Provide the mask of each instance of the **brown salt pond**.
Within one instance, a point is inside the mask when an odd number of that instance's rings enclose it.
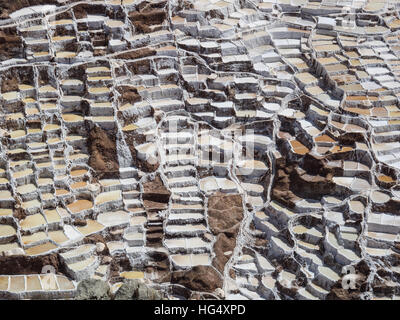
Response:
[[[65,122],[76,122],[83,121],[83,117],[75,114],[63,114],[62,117]]]
[[[63,51],[61,52],[57,52],[56,55],[57,58],[73,58],[77,55],[76,54],[75,52]]]
[[[0,225],[0,237],[7,237],[12,236],[16,234],[16,231],[12,226],[8,225]]]
[[[84,175],[87,174],[88,170],[84,169],[78,169],[76,170],[71,170],[70,175],[73,177],[79,177]]]
[[[12,292],[21,292],[25,291],[25,277],[23,276],[13,276],[11,277],[10,278],[10,284],[9,291]]]
[[[25,218],[25,219],[20,222],[20,226],[23,230],[27,230],[47,224],[44,218],[41,214],[35,214]]]
[[[57,210],[53,209],[55,210],[44,210],[44,215],[46,219],[49,224],[52,223],[60,222],[61,220],[61,218],[57,211]]]
[[[293,149],[293,152],[298,154],[303,155],[309,153],[310,150],[305,146],[303,144],[296,140],[291,140],[290,143]]]
[[[371,200],[376,203],[384,203],[390,200],[390,196],[382,192],[378,191],[373,191],[371,195]]]
[[[90,234],[99,232],[104,229],[104,225],[101,224],[96,221],[89,219],[85,221],[87,222],[86,226],[80,227],[77,228],[79,232],[83,234],[85,236],[90,235]]]
[[[89,209],[93,208],[93,204],[91,201],[87,200],[76,200],[76,201],[68,205],[67,206],[67,207],[71,212],[75,214],[81,212],[85,210],[89,210]]]
[[[50,239],[60,245],[70,240],[67,238],[63,231],[59,230],[58,231],[54,231],[48,232],[48,235]]]
[[[85,181],[79,181],[81,182],[77,182],[70,185],[71,189],[75,190],[78,189],[84,188],[87,187],[87,182]]]
[[[30,275],[26,276],[26,290],[29,291],[38,291],[42,289],[42,287],[38,275]]]
[[[380,174],[382,175],[378,175],[377,178],[379,181],[387,183],[393,183],[396,181],[391,177],[386,175]]]
[[[147,218],[144,216],[135,216],[130,219],[130,226],[134,226],[141,225],[145,224],[147,222]]]
[[[57,280],[61,291],[62,290],[71,290],[75,289],[75,287],[73,283],[67,278],[66,277],[57,275]]]
[[[120,276],[126,279],[143,279],[144,277],[144,273],[139,271],[126,271],[128,272],[124,272],[120,273]]]
[[[47,239],[47,237],[46,233],[42,232],[38,232],[31,235],[21,236],[21,240],[24,245],[29,245],[29,244],[37,242],[43,240]]]
[[[324,143],[333,143],[336,141],[334,140],[330,137],[329,136],[324,134],[325,135],[323,135],[316,137],[315,138],[315,142]]]
[[[9,277],[7,276],[0,276],[0,291],[4,291],[8,289],[9,279]]]
[[[31,256],[43,254],[53,250],[57,248],[57,246],[50,242],[46,242],[46,243],[40,245],[34,246],[25,250],[25,252],[26,254]]]
[[[69,194],[69,191],[64,189],[56,189],[55,191],[55,195],[58,196],[66,195]]]

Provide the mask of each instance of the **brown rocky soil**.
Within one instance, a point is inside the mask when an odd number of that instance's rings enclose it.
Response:
[[[397,215],[399,215],[400,213],[400,201],[398,201],[394,199],[390,199],[390,200],[382,204],[373,203],[372,208],[372,209],[375,212],[390,213]]]
[[[137,154],[137,150],[136,152],[135,146],[138,145],[145,143],[146,139],[146,137],[145,136],[134,131],[130,131],[125,133],[125,139],[130,150],[134,164],[134,166],[140,169],[141,171],[149,173],[150,172],[154,172],[158,169],[159,165],[159,163],[153,164],[151,164],[146,161],[145,161],[138,159]]]
[[[93,55],[96,56],[103,56],[107,54],[107,51],[103,49],[101,49],[95,48],[93,52]]]
[[[299,168],[299,164],[284,157],[276,160],[276,172],[273,183],[272,192],[272,198],[290,208],[294,207],[295,203],[303,198],[320,200],[324,196],[328,194],[334,194],[334,192],[336,185],[332,180],[334,171],[327,166],[323,160],[315,158],[307,154],[301,161],[301,169]]]
[[[152,70],[150,61],[149,59],[145,59],[143,60],[131,62],[126,62],[126,66],[130,72],[131,72],[134,74],[151,74],[151,70]]]
[[[224,233],[221,233],[217,235],[215,243],[213,248],[215,255],[215,257],[212,263],[216,267],[219,272],[223,273],[225,266],[232,254],[223,254],[226,252],[232,252],[235,247],[236,243],[236,238],[239,227],[239,225],[233,229],[232,235],[228,236]]]
[[[0,256],[0,275],[11,275],[34,274],[40,274],[44,266],[49,265],[54,267],[57,273],[61,274],[65,274],[65,270],[63,265],[58,254],[53,253],[53,254],[44,255],[31,257],[19,255],[6,257],[4,256]]]
[[[242,197],[239,194],[229,195],[218,192],[210,197],[208,201],[208,212],[210,228],[213,233],[219,233],[224,231],[233,227],[241,221],[243,217]]]
[[[119,98],[120,105],[122,105],[128,103],[133,104],[136,102],[141,101],[141,97],[138,93],[137,89],[133,87],[129,86],[120,86],[116,88],[117,90],[121,95]]]
[[[293,193],[290,189],[291,182],[290,181],[290,175],[293,170],[293,167],[286,167],[286,165],[282,163],[277,161],[277,165],[272,190],[272,199],[276,200],[281,203],[293,209],[295,202],[300,200],[300,198],[293,194]]]
[[[159,207],[165,208],[169,200],[171,194],[169,190],[165,187],[160,177],[157,175],[153,181],[150,181],[143,184],[143,190],[144,188],[143,197],[143,201],[145,208],[150,210],[155,209]]]
[[[190,2],[185,0],[178,0],[178,6],[177,11],[184,10],[189,10],[194,8],[193,3]]]
[[[96,125],[89,133],[89,154],[90,152],[89,164],[95,171],[98,178],[102,178],[110,176],[115,177],[119,177],[119,167],[116,149],[116,140],[114,132],[107,132],[101,128]]]
[[[220,193],[217,193],[209,198],[208,205],[208,219],[210,228],[212,232],[216,237],[216,241],[214,247],[215,257],[212,264],[222,273],[223,273],[225,265],[232,254],[224,254],[227,252],[233,251],[236,245],[236,239],[241,222],[243,218],[243,209],[242,198],[240,194],[228,195]]]
[[[155,9],[161,9],[166,8],[167,1],[165,0],[164,1],[160,0],[161,1],[143,1],[136,6],[136,10],[140,12],[146,12],[151,11]]]
[[[41,86],[49,84],[50,78],[49,80],[48,68],[38,68],[39,72],[39,85]]]
[[[340,287],[336,287],[332,288],[330,292],[325,299],[330,300],[360,300],[360,291],[356,289],[357,290],[353,290],[349,289],[349,290],[341,288],[341,284]]]
[[[136,11],[132,12],[129,14],[129,18],[133,24],[138,23],[148,28],[148,26],[162,24],[166,18],[166,11],[162,9],[156,9],[154,10],[144,11],[140,12]]]
[[[210,266],[194,266],[191,270],[185,271],[176,271],[171,273],[170,278],[170,282],[173,284],[180,284],[193,291],[210,292],[214,292],[218,288],[222,288],[223,284],[222,278],[214,268]],[[167,282],[169,279],[163,279]]]
[[[2,73],[1,92],[4,93],[4,92],[17,91],[18,89],[18,85],[21,84],[26,84],[33,85],[33,77],[34,79],[33,71],[31,67],[23,67],[18,70],[16,69],[18,68],[11,68],[3,72]]]
[[[105,15],[105,7],[102,5],[88,4],[82,3],[84,4],[79,4],[73,7],[73,11],[76,19],[82,19],[87,17],[87,14],[100,15]]]
[[[20,207],[15,208],[13,214],[14,217],[20,221],[21,220],[25,219],[27,216],[27,215],[24,209],[19,206]]]
[[[131,271],[132,269],[129,259],[125,254],[122,254],[118,255],[114,255],[112,258],[110,265],[110,283],[114,283],[123,281],[125,279],[122,277],[120,277],[120,273],[126,271]]]
[[[148,56],[152,56],[156,54],[156,52],[154,49],[148,48],[147,47],[145,48],[137,49],[115,55],[114,58],[119,59],[126,59],[128,60],[133,59],[131,60],[136,59],[143,58]]]
[[[135,28],[137,33],[142,33],[140,34],[147,33],[151,33],[152,29],[145,24],[139,21],[135,21],[137,22],[133,22],[133,24]]]
[[[83,239],[83,243],[88,244],[92,244],[96,245],[96,244],[100,243],[104,244],[104,250],[100,252],[97,252],[99,256],[100,255],[103,258],[110,255],[109,249],[108,248],[106,239],[100,234],[94,234],[89,236],[88,236]]]
[[[163,252],[155,250],[154,251],[150,251],[148,254],[149,260],[146,261],[144,267],[145,272],[150,274],[152,273],[156,273],[159,279],[166,277],[170,274],[169,262],[169,258],[167,254]],[[155,247],[153,244],[149,243],[149,247]],[[163,246],[161,242],[158,246],[159,247]],[[162,233],[161,236],[162,238]]]
[[[0,60],[5,60],[15,58],[22,58],[24,54],[23,51],[23,43],[21,37],[17,35],[16,28],[8,28],[0,30]],[[2,8],[1,4],[0,8]]]

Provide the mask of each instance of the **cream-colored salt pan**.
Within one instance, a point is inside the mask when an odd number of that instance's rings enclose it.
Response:
[[[113,201],[117,201],[122,200],[122,194],[120,190],[115,190],[117,191],[113,191],[102,193],[100,194],[96,197],[95,202],[96,205],[100,205],[107,202]]]

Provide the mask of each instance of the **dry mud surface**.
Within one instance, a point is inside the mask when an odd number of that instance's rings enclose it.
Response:
[[[96,1],[27,0],[0,2],[0,299],[62,299],[103,296],[91,293],[78,294],[78,285],[86,291],[91,282],[106,290],[108,299],[125,281],[136,280],[115,296],[132,298],[140,286],[150,298],[163,296],[172,299],[384,299],[397,300],[400,296],[400,107],[400,26],[398,1],[226,0],[222,1],[196,0],[118,0]]]

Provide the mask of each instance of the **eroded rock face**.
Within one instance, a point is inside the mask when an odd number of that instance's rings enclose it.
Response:
[[[138,158],[138,152],[135,147],[141,144],[146,142],[146,137],[142,134],[141,134],[134,131],[132,132],[127,132],[126,135],[126,141],[132,156],[133,161],[135,166],[136,167],[143,171],[147,173],[156,172],[159,166],[159,163],[149,163],[148,161],[144,160]]]
[[[110,264],[110,282],[113,283],[123,281],[123,278],[119,275],[123,272],[126,271],[130,271],[132,268],[129,258],[124,254],[118,254],[113,256],[111,261]]]
[[[153,49],[149,48],[142,48],[144,49],[134,50],[130,51],[121,53],[116,55],[115,57],[119,59],[138,59],[153,55],[157,52]]]
[[[153,30],[149,26],[162,24],[167,17],[165,10],[161,9],[152,9],[148,7],[145,7],[139,11],[131,13],[129,16],[129,18],[135,27],[138,32],[144,33],[148,33]]]
[[[299,170],[300,164],[293,163],[284,157],[280,159],[276,162],[276,174],[272,189],[272,196],[277,200],[290,207],[294,207],[295,203],[303,198],[320,200],[324,195],[334,195],[336,191],[336,185],[332,180],[333,176],[333,172],[332,168],[327,167],[323,160],[307,155],[306,155],[301,164],[302,170]]]
[[[232,252],[236,245],[236,239],[243,216],[243,207],[242,198],[240,194],[232,195],[225,195],[221,193],[210,196],[208,202],[208,216],[210,228],[212,232],[216,237],[216,241],[213,249],[216,256],[212,264],[222,273],[224,272],[224,268],[226,263],[232,255]]]
[[[107,132],[99,127],[95,127],[89,131],[89,142],[90,156],[89,163],[99,177],[104,177],[109,176],[118,177],[119,171],[118,157],[117,156],[116,149],[115,134],[112,134],[112,132]]]
[[[216,256],[213,261],[213,264],[218,271],[222,273],[224,272],[224,268],[229,259],[232,255],[234,249],[236,245],[236,237],[239,229],[239,225],[235,226],[228,231],[221,232],[216,235],[216,241],[213,248],[214,252]]]
[[[120,101],[121,105],[128,103],[132,104],[141,100],[141,98],[137,91],[137,89],[133,87],[123,86],[121,86],[117,88],[117,89],[120,94]],[[126,59],[135,59],[141,57],[139,56],[126,56],[128,57],[123,56],[119,58]]]
[[[143,195],[144,204],[145,208],[150,210],[163,209],[169,201],[170,196],[171,194],[169,190],[165,187],[162,181],[158,175],[157,175],[154,180],[148,182],[143,185],[144,192]]]
[[[28,85],[33,85],[33,79],[34,74],[33,73],[33,69],[30,67],[25,67],[24,69],[12,68],[8,69],[4,74],[2,78],[1,87],[1,91],[4,92],[17,91],[19,86],[19,85],[23,84]],[[12,47],[12,42],[11,45]]]
[[[77,5],[73,7],[73,11],[75,16],[77,19],[81,19],[86,18],[88,14],[101,15],[106,13],[106,9],[104,6],[95,4],[83,3]]]
[[[4,29],[0,31],[0,60],[5,60],[15,58],[21,58],[24,56],[23,51],[23,47],[22,38],[16,34],[16,29]]]
[[[236,226],[242,220],[243,216],[243,206],[242,199],[241,195],[237,194],[233,195],[227,195],[220,193],[210,196],[208,202],[208,207],[209,219],[210,227],[213,232],[217,234],[225,231],[231,228]]]

